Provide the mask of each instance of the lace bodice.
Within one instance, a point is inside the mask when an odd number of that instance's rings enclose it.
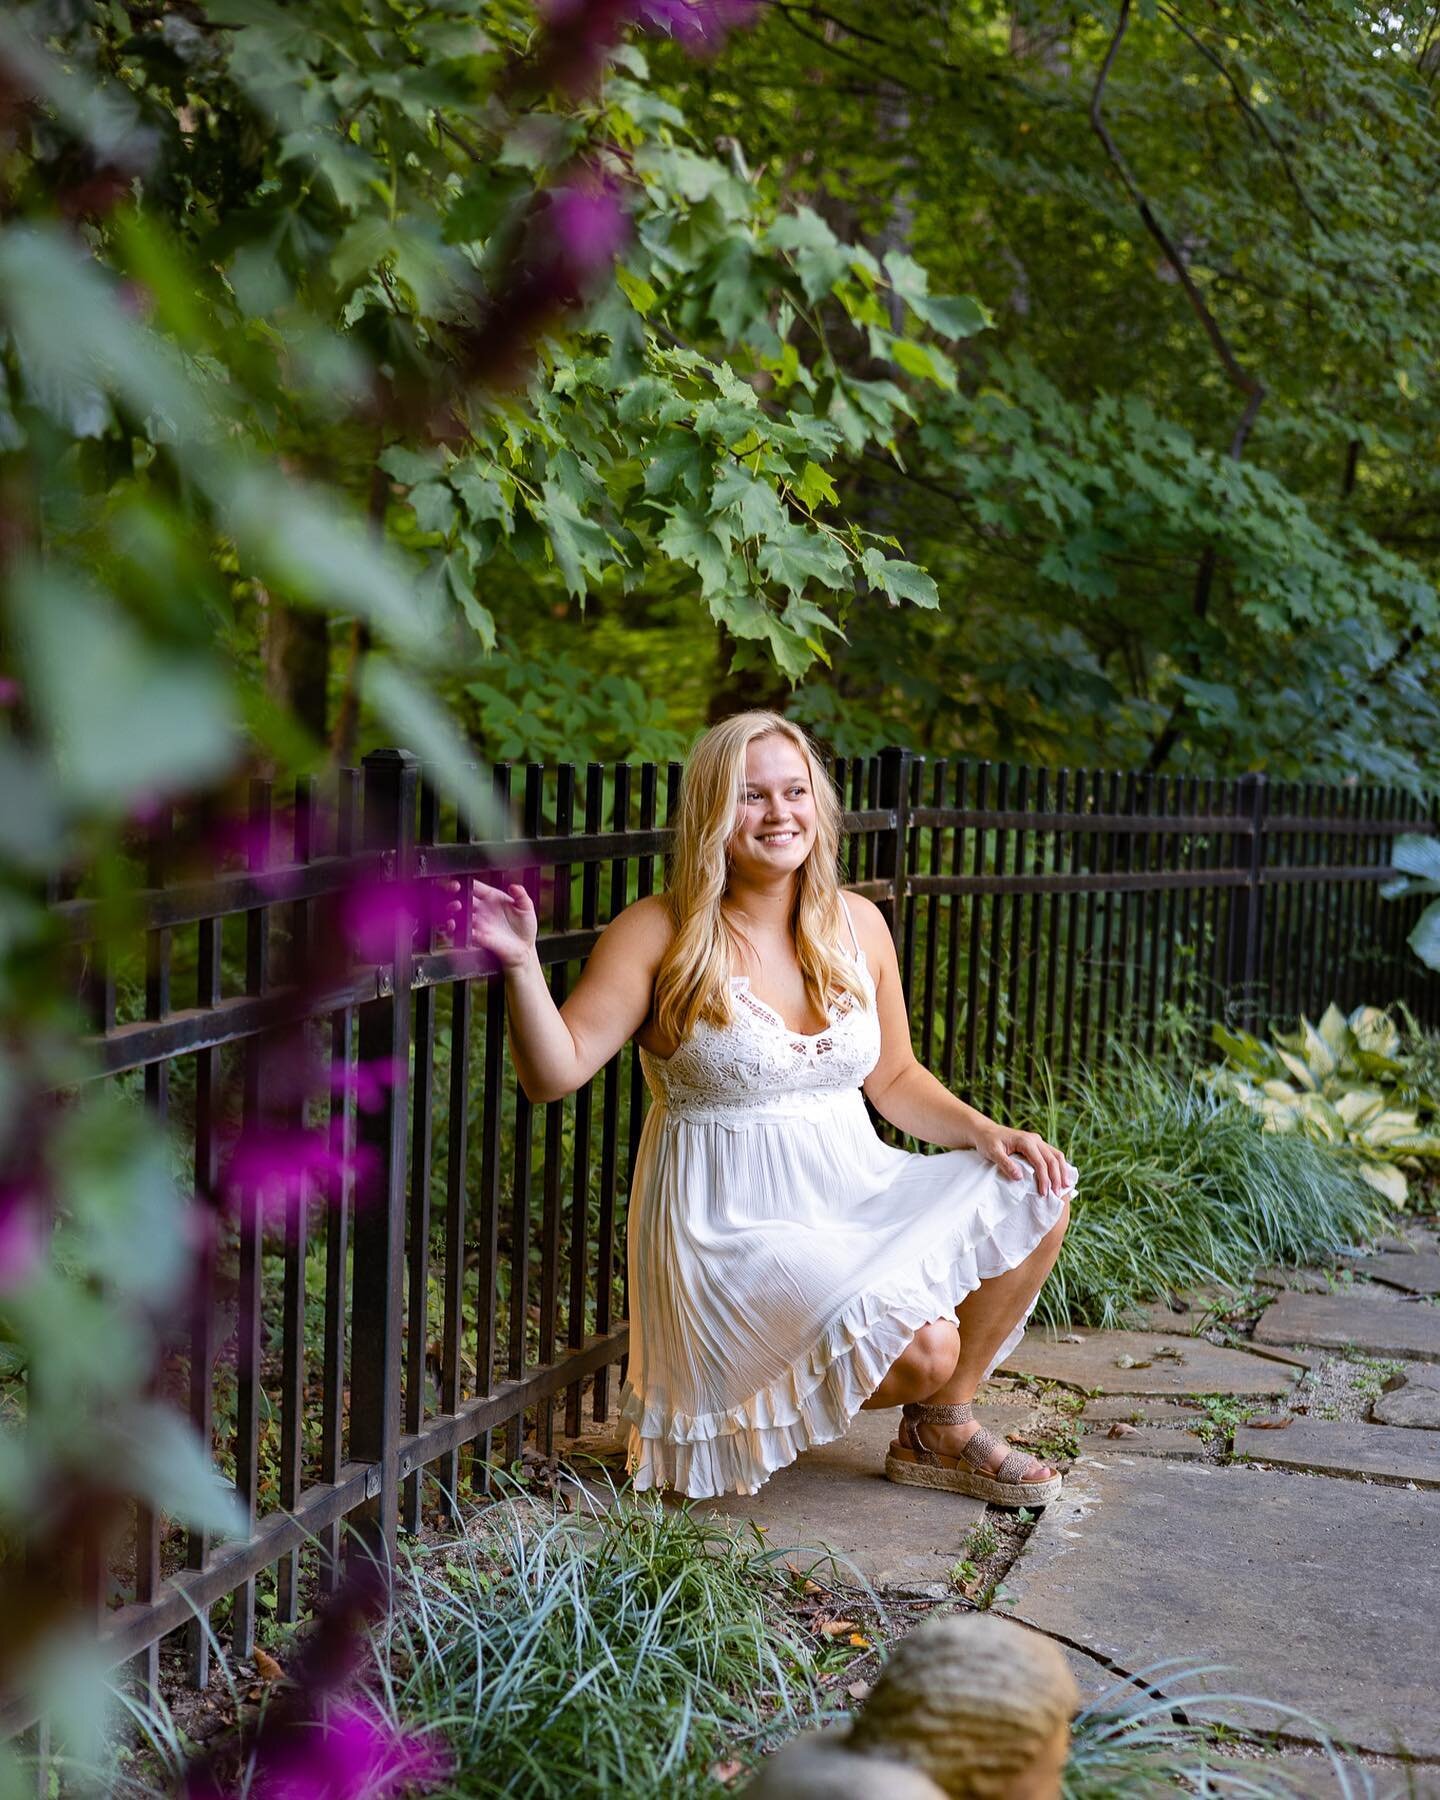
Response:
[[[869,1003],[864,1007],[848,992],[831,1004],[827,1027],[817,1034],[793,1033],[773,1010],[751,994],[748,977],[731,977],[732,1022],[721,1028],[702,1022],[669,1058],[662,1058],[640,1048],[641,1065],[652,1097],[675,1116],[722,1116],[775,1107],[782,1109],[807,1097],[832,1095],[858,1089],[878,1060],[881,1043],[873,980],[858,945],[854,953]]]

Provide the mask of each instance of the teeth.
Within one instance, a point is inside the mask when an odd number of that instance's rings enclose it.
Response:
[[[792,840],[797,834],[792,831],[779,833],[762,835],[761,841],[768,843],[784,843]]]

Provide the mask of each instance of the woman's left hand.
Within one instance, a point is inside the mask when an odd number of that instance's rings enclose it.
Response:
[[[1027,1162],[1034,1168],[1037,1191],[1043,1195],[1066,1192],[1074,1187],[1078,1174],[1063,1155],[1036,1133],[992,1124],[978,1136],[974,1147],[996,1165],[1007,1179],[1016,1180],[1022,1178],[1022,1162]]]

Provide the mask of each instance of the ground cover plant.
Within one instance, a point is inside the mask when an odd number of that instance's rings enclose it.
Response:
[[[1046,1079],[1016,1098],[1014,1113],[1063,1149],[1080,1171],[1079,1190],[1063,1252],[1037,1303],[1036,1322],[1120,1326],[1133,1306],[1166,1290],[1210,1285],[1240,1286],[1262,1265],[1319,1259],[1376,1231],[1388,1215],[1386,1203],[1361,1177],[1353,1161],[1305,1135],[1267,1132],[1259,1115],[1235,1096],[1217,1092],[1198,1076],[1179,1078],[1129,1055],[1112,1069],[1080,1074],[1062,1094]]]
[[[397,1581],[395,1609],[374,1629],[360,1679],[324,1695],[312,1794],[484,1796],[711,1800],[742,1789],[758,1757],[800,1731],[838,1723],[865,1699],[884,1648],[917,1622],[914,1609],[847,1585],[845,1571],[803,1549],[766,1547],[761,1535],[591,1481],[599,1505],[507,1485],[506,1497],[470,1518],[460,1537],[410,1546]],[[1121,1685],[1084,1707],[1075,1722],[1064,1800],[1174,1791],[1185,1782],[1198,1792],[1268,1797],[1296,1791],[1255,1762],[1221,1778],[1214,1760],[1238,1742],[1236,1733],[1176,1714],[1200,1697],[1197,1678],[1215,1672],[1178,1662],[1141,1673],[1146,1692]],[[196,1792],[197,1763],[173,1716],[131,1702],[142,1742],[89,1773],[97,1787],[124,1800]],[[268,1697],[210,1766],[229,1800],[275,1793],[252,1746],[264,1738],[266,1713],[287,1701],[281,1664],[268,1663]],[[982,1523],[967,1538],[967,1548],[990,1557],[1003,1546],[1001,1534]],[[233,1699],[247,1684],[220,1659]],[[281,1651],[286,1670],[299,1666],[299,1641]],[[352,1774],[366,1756],[366,1772],[356,1784],[326,1786]],[[797,1567],[810,1560],[822,1586]],[[832,1617],[838,1603],[855,1618]]]

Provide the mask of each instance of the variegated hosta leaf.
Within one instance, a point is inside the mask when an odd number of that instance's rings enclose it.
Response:
[[[1327,1007],[1315,1029],[1315,1034],[1330,1053],[1333,1060],[1333,1068],[1338,1070],[1349,1058],[1356,1046],[1354,1037],[1346,1018],[1332,1001]]]
[[[1393,1058],[1400,1045],[1400,1032],[1393,1019],[1382,1009],[1369,1006],[1359,1006],[1350,1014],[1348,1023],[1360,1051],[1385,1058]]]
[[[1352,1088],[1335,1098],[1335,1110],[1347,1127],[1353,1130],[1361,1128],[1366,1122],[1378,1116],[1385,1108],[1385,1096],[1380,1090],[1371,1088]]]
[[[1400,1140],[1420,1136],[1418,1116],[1414,1113],[1391,1109],[1382,1113],[1368,1124],[1357,1136],[1367,1148],[1392,1147]]]
[[[1361,1164],[1360,1171],[1362,1178],[1396,1207],[1404,1207],[1408,1194],[1408,1182],[1403,1172],[1393,1164],[1379,1164],[1367,1162]]]
[[[1287,1049],[1277,1048],[1276,1054],[1302,1089],[1314,1092],[1319,1089],[1319,1081],[1305,1060],[1299,1055]]]

